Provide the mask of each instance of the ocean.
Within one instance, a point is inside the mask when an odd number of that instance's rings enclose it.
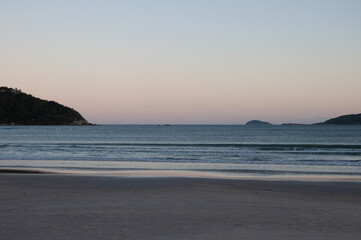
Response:
[[[322,175],[361,175],[361,126],[336,126],[306,125],[284,126],[279,125],[265,126],[223,125],[99,125],[95,126],[0,126],[0,169],[38,169],[58,171],[96,172],[164,170],[177,170],[211,172],[233,175]]]

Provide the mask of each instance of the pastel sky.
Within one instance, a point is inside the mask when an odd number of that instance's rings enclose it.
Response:
[[[344,114],[361,112],[361,0],[251,0],[247,1],[235,0],[134,0],[130,1],[106,0],[0,0],[0,86],[16,87],[39,98],[57,101],[78,110],[85,118],[94,123],[170,123],[241,124],[249,120],[258,119],[275,123],[290,122],[313,123]]]

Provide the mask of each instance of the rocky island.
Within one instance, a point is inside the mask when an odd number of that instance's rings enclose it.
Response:
[[[334,118],[328,120],[324,122],[314,124],[317,125],[361,125],[361,113],[359,114],[354,114],[344,115]]]
[[[245,125],[272,125],[271,123],[258,120],[250,120],[252,121],[248,121]]]
[[[62,105],[53,101],[42,100],[31,95],[24,93],[20,90],[6,87],[0,87],[0,125],[92,125],[79,113],[73,109]]]

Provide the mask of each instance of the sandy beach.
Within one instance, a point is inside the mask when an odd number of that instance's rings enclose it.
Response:
[[[361,182],[347,181],[234,180],[228,179],[181,177],[116,177],[86,176],[62,174],[48,174],[0,173],[0,238],[6,240],[27,239],[31,240],[46,239],[345,239],[358,239],[361,235]]]

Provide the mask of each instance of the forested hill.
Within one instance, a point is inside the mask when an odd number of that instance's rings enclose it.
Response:
[[[89,123],[76,111],[53,101],[43,100],[22,92],[21,90],[4,87],[0,87],[0,125],[89,125]]]
[[[334,118],[333,118],[321,123],[317,123],[317,125],[361,125],[361,114],[350,114],[348,115],[344,115]]]

